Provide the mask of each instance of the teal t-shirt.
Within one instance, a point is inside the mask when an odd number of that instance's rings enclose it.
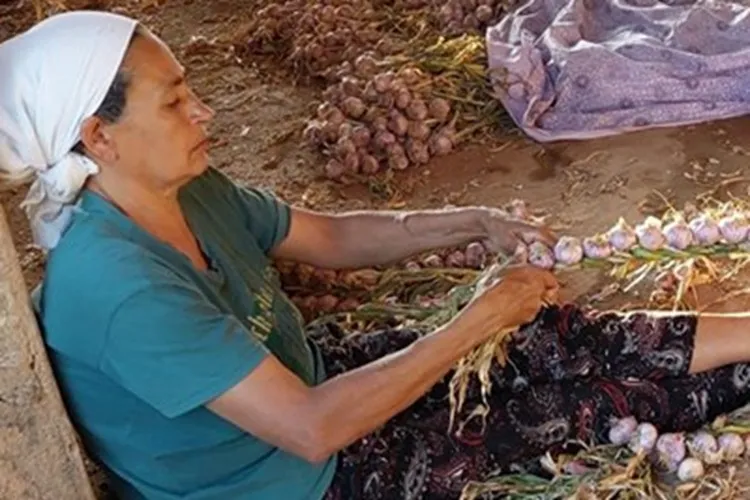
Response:
[[[310,386],[325,379],[319,351],[305,338],[300,314],[283,293],[266,253],[289,232],[290,207],[264,191],[241,188],[213,168],[181,190],[180,201],[188,221],[210,263],[210,271],[198,271],[184,255],[149,235],[111,204],[91,191],[85,191],[69,228],[49,257],[45,279],[40,289],[38,312],[48,349],[69,412],[88,448],[110,471],[122,497],[157,499],[305,500],[322,498],[332,479],[337,458],[315,465],[250,435],[206,409],[205,404],[239,382],[271,352]]]

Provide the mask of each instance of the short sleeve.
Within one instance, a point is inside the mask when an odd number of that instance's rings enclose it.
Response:
[[[234,185],[238,199],[247,218],[247,223],[250,231],[256,238],[264,252],[268,252],[281,242],[288,234],[290,226],[291,208],[285,203],[268,191],[255,188],[248,188]]]
[[[267,253],[284,240],[288,234],[291,222],[291,207],[268,190],[252,187],[242,187],[217,170],[212,168],[206,174],[204,181],[212,185],[215,191],[221,198],[230,202],[232,211],[241,214],[247,228],[257,241],[260,248]]]
[[[225,392],[246,377],[268,355],[268,350],[238,319],[219,310],[203,297],[199,291],[176,281],[137,291],[123,301],[112,316],[100,362],[100,369],[116,382],[169,418],[176,417],[204,404]]]

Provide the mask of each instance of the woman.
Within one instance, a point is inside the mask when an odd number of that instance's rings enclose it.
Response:
[[[667,428],[689,428],[747,401],[749,375],[744,361],[750,359],[750,342],[743,334],[750,324],[748,316],[585,313],[571,306],[541,307],[556,296],[557,285],[550,273],[526,267],[509,272],[478,296],[453,321],[420,338],[409,332],[364,334],[346,339],[329,327],[305,338],[299,313],[281,291],[269,259],[295,260],[322,267],[347,268],[385,264],[431,249],[484,240],[497,249],[513,250],[520,239],[551,241],[548,232],[512,220],[496,209],[468,208],[449,211],[322,214],[293,208],[261,190],[240,188],[207,165],[206,126],[213,114],[191,91],[174,56],[164,44],[132,19],[99,12],[74,12],[53,17],[0,46],[0,166],[9,179],[37,176],[24,203],[36,241],[50,252],[39,300],[39,318],[67,407],[90,452],[108,469],[121,498],[272,499],[455,498],[468,480],[479,479],[497,467],[535,455],[571,437],[602,437],[612,416],[632,414]],[[448,410],[445,380],[456,361],[501,328],[526,324],[513,341],[508,370],[494,370],[495,390],[486,430],[469,428],[460,436],[447,436]]]

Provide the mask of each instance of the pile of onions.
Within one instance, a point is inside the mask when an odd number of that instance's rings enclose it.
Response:
[[[443,32],[449,35],[459,35],[467,33],[484,35],[486,28],[495,24],[508,12],[521,2],[514,0],[442,0],[437,15],[438,22]]]
[[[414,67],[403,67],[397,71],[379,71],[376,56],[368,52],[358,57],[352,65],[344,64],[336,70],[341,81],[328,87],[323,94],[324,101],[318,106],[315,118],[309,121],[304,133],[306,140],[324,151],[329,158],[324,172],[329,179],[340,180],[349,175],[372,175],[384,169],[399,170],[428,163],[431,157],[445,155],[453,150],[455,139],[455,132],[449,119],[452,111],[451,103],[442,98],[428,97],[425,92],[429,84],[429,77]]]
[[[613,420],[608,433],[609,441],[616,446],[628,446],[633,453],[643,453],[660,469],[676,474],[680,481],[695,481],[705,475],[705,465],[715,465],[738,460],[750,451],[744,439],[738,434],[729,432],[720,434],[718,438],[706,430],[700,430],[693,433],[672,432],[660,434],[653,424],[646,422],[639,423],[633,416]]]
[[[563,267],[576,265],[584,259],[606,259],[618,252],[627,252],[637,249],[656,251],[664,249],[681,250],[688,250],[692,247],[706,247],[719,244],[732,245],[741,245],[750,243],[750,219],[746,213],[732,212],[718,218],[708,214],[698,214],[687,221],[681,218],[676,218],[666,223],[661,220],[651,216],[638,225],[633,227],[622,218],[606,232],[582,239],[571,236],[561,236],[553,249],[537,241],[527,247],[528,263],[548,270],[556,266]]]

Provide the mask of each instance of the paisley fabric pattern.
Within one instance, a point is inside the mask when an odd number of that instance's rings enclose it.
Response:
[[[490,408],[485,420],[474,418],[459,432],[448,433],[450,413],[447,388],[451,373],[427,394],[378,430],[348,447],[340,455],[339,469],[324,500],[393,499],[432,500],[457,499],[468,480],[481,480],[495,471],[525,466],[544,452],[562,450],[568,440],[605,441],[612,417],[632,416],[653,423],[661,430],[691,430],[720,414],[737,408],[750,401],[750,364],[739,364],[696,375],[688,374],[697,319],[691,315],[657,318],[644,313],[624,314],[583,310],[573,305],[545,308],[532,323],[523,327],[511,341],[506,369],[494,364]],[[419,335],[409,330],[384,331],[348,336],[330,324],[311,332],[311,338],[321,349],[329,375],[335,376],[410,345]],[[466,418],[480,400],[479,384],[471,385],[462,418]]]

